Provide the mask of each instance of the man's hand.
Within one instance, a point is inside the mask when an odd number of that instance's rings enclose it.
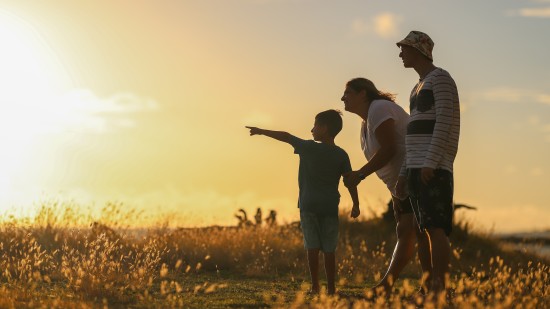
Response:
[[[360,176],[360,172],[358,171],[350,171],[352,172],[345,173],[343,179],[344,185],[349,188],[352,187],[356,187],[362,180]]]
[[[425,185],[427,185],[430,180],[434,177],[434,169],[426,167],[423,167],[421,170],[420,174],[421,180],[424,184]]]
[[[399,175],[398,180],[395,186],[395,192],[397,196],[399,199],[403,199],[407,197],[408,196],[407,183],[407,177],[405,176],[400,176]]]
[[[250,136],[257,135],[263,134],[262,133],[263,130],[259,128],[255,127],[248,126],[244,126],[250,130]]]
[[[351,218],[357,218],[360,214],[359,204],[354,204],[351,212]]]

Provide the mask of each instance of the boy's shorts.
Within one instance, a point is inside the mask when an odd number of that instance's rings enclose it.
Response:
[[[419,226],[422,231],[428,228],[442,228],[448,237],[452,230],[452,224],[454,208],[453,203],[453,195],[454,185],[453,174],[447,170],[437,169],[434,172],[434,176],[427,185],[422,182],[420,176],[420,169],[408,169],[408,186],[412,208]]]
[[[306,249],[319,249],[326,253],[336,252],[335,251],[337,245],[339,222],[337,216],[318,215],[314,213],[306,211],[300,211],[300,218],[304,241],[304,245]]]

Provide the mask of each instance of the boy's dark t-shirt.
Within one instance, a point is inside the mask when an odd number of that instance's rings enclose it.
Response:
[[[340,197],[338,190],[340,179],[343,174],[352,170],[349,157],[343,149],[335,145],[331,145],[322,143],[318,143],[312,140],[304,140],[294,137],[291,143],[294,148],[294,152],[300,156],[299,173],[298,177],[299,187],[299,197],[298,206],[301,211],[306,211],[322,215],[337,216]]]

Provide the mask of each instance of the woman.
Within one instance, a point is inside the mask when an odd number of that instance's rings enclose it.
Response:
[[[397,224],[396,228],[397,240],[389,267],[383,278],[374,288],[383,287],[387,295],[391,291],[391,287],[403,269],[413,256],[416,239],[415,219],[408,196],[398,196],[394,190],[405,155],[405,142],[406,128],[409,116],[401,107],[394,102],[394,95],[380,91],[375,86],[373,82],[364,78],[354,78],[347,83],[342,99],[346,111],[356,114],[363,120],[361,130],[361,146],[368,162],[359,170],[350,172],[344,179],[345,186],[357,186],[365,178],[374,173],[386,184],[392,196],[394,214]],[[429,261],[420,255],[423,270]]]

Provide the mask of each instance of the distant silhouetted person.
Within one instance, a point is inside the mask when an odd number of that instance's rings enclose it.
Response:
[[[275,210],[270,210],[270,212],[268,216],[267,216],[265,220],[267,225],[269,226],[273,226],[277,225],[276,219],[277,213]]]
[[[346,83],[345,91],[341,99],[344,104],[346,110],[359,116],[362,120],[360,139],[363,152],[368,162],[358,170],[351,172],[343,178],[346,186],[356,186],[364,179],[374,173],[385,183],[391,194],[393,205],[393,212],[396,222],[397,241],[386,273],[380,282],[372,290],[377,293],[379,287],[383,287],[386,294],[390,293],[393,284],[403,269],[414,255],[416,241],[415,222],[412,208],[408,194],[397,195],[395,188],[405,156],[405,136],[409,116],[404,109],[394,102],[394,95],[389,93],[378,90],[373,82],[365,78],[354,78]],[[427,264],[431,262],[427,259],[422,259],[421,264]]]
[[[261,226],[262,222],[262,213],[261,208],[257,208],[257,210],[255,216],[255,222],[256,226]]]
[[[396,43],[401,50],[399,54],[405,68],[413,68],[418,74],[421,80],[413,87],[410,97],[410,119],[407,127],[406,144],[406,157],[396,189],[397,193],[406,194],[407,185],[416,219],[422,236],[418,238],[419,254],[431,258],[431,268],[427,270],[428,278],[423,285],[423,289],[437,293],[446,289],[446,276],[449,272],[449,268],[451,249],[448,237],[452,230],[453,208],[453,192],[454,188],[453,165],[457,153],[460,127],[460,111],[458,91],[455,82],[449,73],[433,64],[432,52],[434,44],[431,38],[423,32],[411,31],[404,39]]]
[[[238,225],[238,227],[245,227],[253,225],[253,223],[249,220],[248,220],[246,211],[243,209],[239,209],[239,212],[243,215],[236,214],[235,217],[239,220]]]
[[[327,110],[317,115],[311,132],[314,140],[303,140],[286,132],[265,130],[254,127],[248,127],[251,135],[264,135],[280,141],[288,143],[294,147],[294,153],[299,154],[300,160],[298,177],[299,185],[299,197],[298,206],[300,210],[300,218],[312,284],[311,293],[318,293],[320,289],[319,282],[319,250],[323,251],[325,268],[327,279],[327,291],[330,295],[335,293],[335,279],[336,269],[335,252],[338,236],[338,206],[340,198],[338,187],[342,175],[351,171],[351,166],[349,158],[346,152],[334,144],[334,139],[342,128],[342,120],[340,112],[335,110]],[[355,219],[360,213],[356,187],[350,187],[349,190],[353,203],[351,215]]]

